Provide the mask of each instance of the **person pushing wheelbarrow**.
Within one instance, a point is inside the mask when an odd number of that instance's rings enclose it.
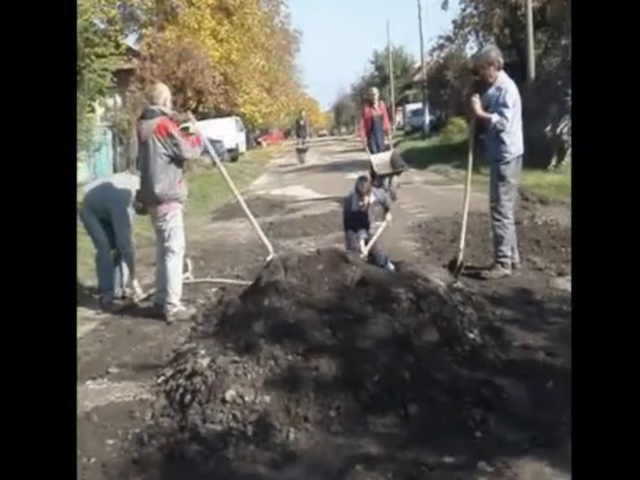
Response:
[[[296,153],[298,161],[301,165],[305,163],[306,155],[308,148],[309,128],[307,119],[304,110],[301,110],[299,115],[295,123],[294,129],[296,137]]]
[[[386,105],[380,98],[379,91],[376,87],[372,87],[369,92],[370,96],[365,102],[362,109],[360,123],[360,134],[366,149],[372,154],[376,154],[388,150],[390,142],[390,132],[391,128]]]
[[[363,106],[360,123],[360,134],[365,148],[370,158],[370,176],[373,186],[377,188],[383,188],[393,200],[397,200],[397,185],[394,187],[394,179],[402,174],[406,169],[406,165],[399,153],[393,149],[390,140],[390,123],[385,103],[379,97],[379,90],[373,86],[370,91],[370,96]]]

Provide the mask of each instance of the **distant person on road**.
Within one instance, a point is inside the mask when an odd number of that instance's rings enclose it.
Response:
[[[368,242],[374,234],[371,230],[371,207],[376,203],[382,206],[385,214],[385,220],[391,220],[391,203],[386,193],[380,189],[373,188],[370,179],[364,174],[357,179],[353,190],[343,198],[343,225],[347,252],[356,253],[362,255]],[[378,241],[372,247],[368,255],[368,262],[381,268],[385,268],[391,271],[395,271],[395,267],[388,256],[380,246]]]
[[[521,97],[517,86],[503,69],[504,62],[502,52],[496,46],[487,46],[473,56],[474,73],[487,88],[482,95],[474,94],[471,99],[471,108],[477,122],[484,126],[484,155],[486,160],[490,162],[490,208],[494,245],[494,262],[492,267],[483,273],[484,279],[496,279],[512,275],[513,270],[519,268],[520,260],[515,224],[515,210],[522,167],[522,159],[524,151]]]
[[[180,131],[172,111],[172,96],[168,87],[162,83],[155,83],[148,93],[148,106],[144,108],[138,123],[139,152],[138,159],[141,176],[140,201],[149,212],[155,232],[156,240],[156,295],[154,303],[168,324],[178,320],[186,320],[195,313],[195,309],[184,306],[182,302],[182,288],[185,248],[185,236],[183,211],[187,198],[187,188],[184,176],[184,169],[186,161],[198,158],[202,149]]]
[[[129,173],[118,173],[85,185],[83,202],[79,216],[96,250],[95,263],[100,299],[100,308],[107,313],[114,310],[114,301],[130,298],[132,293],[136,293],[133,288],[135,276],[134,261],[134,250],[132,242],[132,226],[134,215],[133,206],[136,192],[140,185],[140,177]]]
[[[370,97],[365,103],[362,109],[360,123],[360,135],[363,142],[371,154],[379,153],[386,150],[390,142],[390,134],[391,128],[387,110],[385,103],[380,98],[379,91],[375,86],[370,89]]]
[[[308,123],[304,110],[301,110],[295,124],[295,133],[297,141],[297,147],[303,147],[305,146],[309,136],[309,132]]]

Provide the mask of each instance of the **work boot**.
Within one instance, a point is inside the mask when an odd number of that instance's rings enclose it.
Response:
[[[99,307],[102,312],[108,314],[113,313],[114,309],[114,303],[113,298],[109,297],[101,297],[99,300]]]
[[[100,307],[101,312],[107,314],[113,314],[116,309],[115,305],[113,301],[109,302],[101,302]]]
[[[511,276],[513,272],[511,267],[507,267],[503,265],[498,264],[494,264],[490,269],[485,271],[481,273],[481,278],[485,280],[495,280]]]
[[[189,320],[196,314],[196,310],[194,307],[180,306],[181,307],[166,311],[165,309],[164,318],[166,323],[171,324],[175,322],[180,322]]]

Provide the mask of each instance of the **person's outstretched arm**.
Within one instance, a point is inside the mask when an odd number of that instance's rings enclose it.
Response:
[[[173,121],[168,118],[164,118],[157,126],[155,132],[162,140],[169,153],[169,155],[177,165],[182,166],[188,160],[192,160],[200,157],[202,152],[200,147],[196,145],[196,141],[193,141],[184,134]]]

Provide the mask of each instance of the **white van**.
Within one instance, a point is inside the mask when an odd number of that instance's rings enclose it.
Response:
[[[229,154],[231,161],[236,161],[247,151],[245,126],[240,118],[236,116],[224,117],[204,120],[197,122],[199,129],[206,138],[220,140]]]
[[[406,133],[410,133],[418,131],[422,131],[429,134],[430,126],[430,117],[428,105],[426,111],[423,107],[423,105],[420,101],[415,103],[407,104],[404,111],[405,119],[404,117],[405,126],[404,128]]]

